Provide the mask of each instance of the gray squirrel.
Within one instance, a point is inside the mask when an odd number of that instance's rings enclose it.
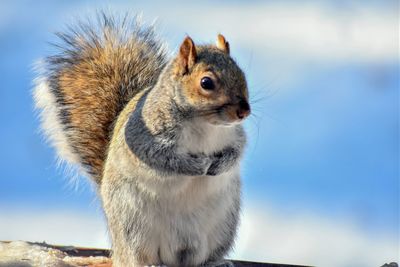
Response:
[[[59,52],[45,58],[43,69],[38,75],[34,92],[35,105],[40,111],[41,124],[45,134],[57,151],[60,158],[79,167],[81,171],[95,181],[107,220],[112,242],[112,260],[115,267],[159,265],[176,266],[223,266],[232,264],[224,258],[233,245],[238,223],[241,199],[240,164],[246,139],[241,123],[250,113],[248,90],[244,73],[230,56],[230,46],[222,35],[218,35],[216,45],[195,45],[190,37],[185,38],[176,55],[169,58],[163,44],[156,35],[152,27],[140,24],[136,18],[127,16],[121,19],[102,14],[95,22],[79,23],[68,32],[57,34],[61,41],[58,45]]]

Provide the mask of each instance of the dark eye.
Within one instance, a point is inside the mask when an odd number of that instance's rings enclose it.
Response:
[[[207,77],[203,77],[200,82],[202,88],[208,90],[213,90],[215,87],[213,80],[209,77],[205,76]]]

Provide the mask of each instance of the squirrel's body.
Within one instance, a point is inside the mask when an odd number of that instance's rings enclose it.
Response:
[[[127,252],[138,253],[133,257],[141,260],[138,262],[150,262],[157,265],[164,264],[168,266],[195,266],[207,259],[215,261],[221,258],[230,249],[234,235],[230,232],[236,229],[240,204],[240,179],[238,166],[217,176],[192,176],[171,174],[161,176],[145,164],[143,160],[133,154],[127,153],[131,150],[127,144],[120,145],[112,140],[107,158],[101,189],[101,193],[109,223],[115,230],[111,232],[113,240],[121,240],[125,236],[129,235],[126,225],[136,226],[149,233],[143,236],[134,233],[130,242],[122,242],[114,245],[115,251],[120,251],[118,266],[128,266],[124,256]],[[238,138],[235,128],[204,125],[187,122],[186,125],[179,125],[178,149],[183,152],[211,154],[233,144],[231,143]],[[131,111],[142,113],[147,105],[139,105],[136,99],[144,102],[145,96],[151,98],[151,92],[140,94],[134,98],[121,114],[117,122],[113,139],[118,140],[123,140]],[[163,116],[157,108],[151,107],[149,115],[143,117],[144,125],[153,124],[152,119],[159,118],[165,120],[168,115]],[[119,205],[115,205],[114,200],[122,201]],[[125,221],[121,219],[121,213],[125,214]],[[174,122],[167,126],[177,127]],[[133,125],[140,128],[140,122]],[[131,155],[128,160],[125,155]],[[154,138],[152,135],[145,138]],[[150,143],[154,140],[145,140]]]
[[[152,265],[183,266],[217,265],[232,246],[238,222],[240,205],[240,172],[239,163],[245,142],[244,131],[239,122],[249,114],[247,88],[243,74],[229,55],[229,45],[221,35],[216,46],[195,46],[190,38],[186,38],[177,57],[167,61],[159,43],[155,41],[150,30],[136,29],[130,38],[120,40],[114,25],[105,24],[103,30],[109,36],[103,40],[92,32],[92,40],[85,36],[74,36],[78,46],[88,49],[82,51],[72,50],[78,58],[94,48],[98,54],[57,66],[41,82],[36,92],[36,101],[43,112],[52,111],[57,114],[42,114],[45,129],[58,149],[74,163],[80,163],[85,169],[97,181],[113,244],[113,264],[118,267]],[[94,47],[84,40],[96,43]],[[56,101],[44,103],[51,98]]]

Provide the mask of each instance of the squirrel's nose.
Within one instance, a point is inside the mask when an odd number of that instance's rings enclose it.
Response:
[[[242,99],[242,100],[239,101],[238,106],[236,113],[238,118],[240,119],[244,119],[246,117],[250,114],[250,106],[247,101]]]

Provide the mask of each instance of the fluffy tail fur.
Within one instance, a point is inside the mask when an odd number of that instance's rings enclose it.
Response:
[[[65,33],[57,33],[61,43],[55,45],[58,50],[57,54],[45,58],[43,70],[39,74],[34,91],[34,98],[36,106],[40,111],[42,127],[51,144],[55,147],[61,159],[78,166],[98,183],[100,183],[104,163],[115,120],[128,101],[139,91],[155,84],[160,73],[166,62],[166,52],[154,33],[152,27],[141,26],[136,17],[126,16],[122,18],[110,17],[101,12],[95,23],[87,22],[80,22]]]

